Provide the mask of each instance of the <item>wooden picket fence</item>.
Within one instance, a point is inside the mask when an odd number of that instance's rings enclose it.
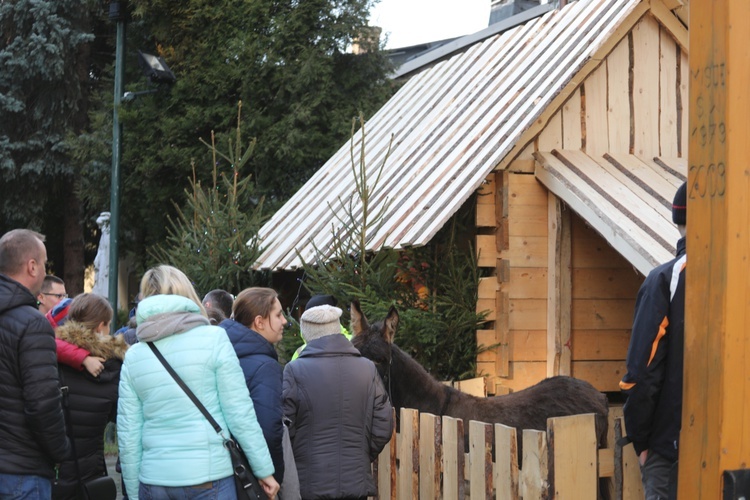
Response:
[[[460,419],[436,416],[409,409],[401,409],[400,431],[394,435],[374,464],[380,499],[507,499],[597,499],[600,478],[604,478],[608,489],[604,496],[617,500],[643,499],[636,455],[630,446],[623,449],[614,445],[624,429],[621,408],[613,407],[610,411],[609,447],[599,449],[596,442],[594,414],[549,419],[547,431],[524,430],[522,435],[523,467],[519,468],[515,429],[503,425],[469,421],[469,452],[465,453],[464,424]]]

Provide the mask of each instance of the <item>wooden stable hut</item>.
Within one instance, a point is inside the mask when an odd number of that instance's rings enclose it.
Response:
[[[480,281],[478,311],[489,311],[487,329],[478,332],[477,343],[495,347],[479,354],[478,369],[487,379],[490,394],[522,389],[552,374],[569,374],[587,380],[603,391],[617,391],[624,369],[636,292],[646,273],[673,254],[678,232],[671,222],[671,198],[686,174],[688,73],[686,16],[688,6],[677,0],[579,0],[557,10],[548,5],[456,41],[443,49],[406,64],[396,76],[406,80],[402,88],[368,121],[364,141],[368,172],[383,166],[380,183],[371,200],[374,211],[389,202],[384,225],[370,238],[368,249],[424,246],[465,202],[476,199],[478,260],[492,275]],[[346,144],[260,230],[266,248],[257,266],[268,270],[295,269],[315,257],[315,249],[330,248],[340,200],[348,200],[354,190],[350,151],[362,148],[362,130]]]

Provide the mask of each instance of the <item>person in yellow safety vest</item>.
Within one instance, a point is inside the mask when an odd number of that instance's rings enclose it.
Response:
[[[336,298],[332,295],[313,295],[308,301],[305,307],[305,311],[315,307],[323,305],[328,305],[336,307]],[[291,361],[295,361],[307,344],[303,343],[295,352],[292,357]],[[350,341],[352,336],[349,332],[342,324],[341,326],[341,334],[345,336]]]

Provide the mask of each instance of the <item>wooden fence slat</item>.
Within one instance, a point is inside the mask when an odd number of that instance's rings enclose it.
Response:
[[[610,478],[614,477],[615,468],[614,459],[614,454],[615,450],[611,448],[603,448],[597,450],[598,458],[598,476],[601,478]]]
[[[622,500],[623,496],[623,479],[622,454],[623,448],[616,443],[622,438],[622,420],[618,418],[614,423],[614,437],[615,441],[614,464],[614,489],[612,497],[612,500]]]
[[[639,500],[644,498],[643,488],[642,488],[640,468],[637,457],[633,449],[632,445],[627,445],[622,449],[623,500]],[[624,423],[624,419],[621,416],[619,419],[623,435],[627,435]]]
[[[377,482],[378,499],[391,499],[396,498],[395,494],[396,452],[397,433],[394,425],[390,441],[381,452],[373,467]],[[396,410],[392,408],[392,418],[395,423],[396,420]]]
[[[391,450],[392,444],[395,438],[395,430],[390,442],[386,444],[374,465],[374,472],[376,476],[377,484],[378,498],[383,499],[391,498],[391,476],[392,464],[390,459],[391,457]]]
[[[413,499],[418,497],[419,487],[419,414],[418,410],[402,408],[400,422],[401,439],[398,448],[398,457],[399,461],[397,490],[398,498],[405,499]]]
[[[548,462],[547,441],[545,432],[536,430],[525,429],[522,431],[523,449],[522,455],[521,486],[521,494],[524,499],[548,499]]]
[[[573,499],[596,498],[598,481],[598,456],[594,414],[585,414],[547,419],[548,436],[550,491],[554,498],[562,500]]]
[[[635,499],[642,498],[639,466],[631,448],[618,449],[613,445],[623,428],[621,407],[613,406],[610,411],[609,447],[597,449],[594,415],[583,415],[550,419],[547,431],[523,430],[523,470],[518,465],[517,429],[500,425],[470,421],[469,452],[465,453],[463,421],[446,416],[441,418],[427,413],[421,415],[417,410],[401,409],[400,433],[394,432],[391,439],[372,466],[377,479],[378,499],[428,499],[459,500],[495,497],[502,500],[562,498],[596,498],[599,483],[596,479],[607,478],[611,498]]]
[[[444,416],[443,421],[443,500],[463,500],[465,496],[464,475],[464,437],[463,424],[462,420]]]
[[[495,435],[495,456],[494,479],[497,500],[517,500],[519,492],[518,478],[519,474],[518,462],[517,433],[515,428],[496,423],[494,427]]]
[[[441,485],[440,481],[442,466],[442,425],[440,417],[427,413],[420,414],[419,445],[419,498],[427,500],[431,500],[440,497]]]
[[[492,453],[493,431],[492,424],[475,421],[469,421],[469,458],[470,466],[469,470],[470,486],[470,498],[473,500],[486,499],[491,499],[493,491],[493,470]]]

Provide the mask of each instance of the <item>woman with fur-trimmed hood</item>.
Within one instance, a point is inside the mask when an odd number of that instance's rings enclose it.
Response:
[[[65,323],[56,329],[56,337],[88,351],[94,356],[105,359],[103,370],[96,378],[86,371],[80,371],[60,363],[61,386],[68,386],[68,401],[71,421],[68,425],[68,434],[73,433],[81,481],[85,482],[96,477],[107,475],[103,445],[105,429],[108,423],[116,420],[120,371],[128,345],[120,335],[112,337],[109,333],[113,310],[105,298],[94,294],[82,294],[73,299]],[[78,480],[75,461],[71,458],[60,464],[58,479],[53,486],[53,499],[77,498],[78,490]]]

